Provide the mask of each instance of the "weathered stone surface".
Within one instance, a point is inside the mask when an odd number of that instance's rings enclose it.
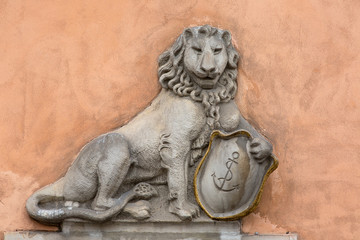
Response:
[[[167,201],[160,202],[173,214],[183,221],[197,219],[200,215],[200,207],[189,200],[188,193],[193,186],[189,176],[189,170],[206,152],[212,132],[218,130],[228,133],[241,129],[247,131],[252,137],[246,140],[246,149],[244,153],[248,159],[252,159],[256,166],[268,161],[272,151],[272,145],[244,119],[234,101],[237,90],[237,82],[239,54],[233,45],[230,32],[207,25],[186,28],[175,41],[172,46],[159,56],[158,79],[163,89],[145,110],[141,112],[129,122],[108,133],[98,136],[83,147],[65,175],[57,181],[37,191],[27,200],[26,209],[31,217],[46,224],[56,224],[70,218],[77,218],[95,222],[104,222],[109,221],[119,215],[129,215],[134,219],[141,220],[149,218],[157,209],[151,209],[151,203],[147,201],[159,197],[159,193],[154,186],[165,185],[168,191],[160,193],[160,197],[167,197]],[[217,200],[220,207],[215,212],[241,200],[242,192],[240,198],[232,196]],[[262,191],[251,182],[247,187],[253,191],[258,203],[258,193]],[[234,214],[221,219],[228,220],[245,216]],[[253,177],[262,179],[265,174],[254,173]],[[168,219],[160,215],[160,222]],[[213,191],[208,189],[202,196]],[[202,206],[201,200],[197,198],[199,205]],[[254,194],[245,191],[244,195]],[[203,184],[201,178],[197,185]],[[243,213],[249,213],[252,207]],[[205,179],[204,186],[209,184]]]
[[[165,233],[118,233],[114,232],[110,233],[76,233],[70,236],[60,233],[43,232],[37,231],[39,232],[19,232],[5,233],[5,240],[25,240],[29,239],[34,240],[96,240],[100,239],[105,240],[219,240],[287,240],[297,240],[297,235],[293,234],[281,235],[245,235],[210,233]]]
[[[185,234],[163,233],[148,233],[144,234],[134,233],[105,233],[99,234],[93,233],[91,234],[77,233],[71,236],[68,236],[64,234],[58,233],[43,232],[37,231],[39,232],[19,232],[5,233],[5,240],[25,240],[29,239],[34,240],[96,240],[100,239],[105,240],[215,240],[219,239],[220,240],[297,240],[297,235],[293,234],[281,235],[239,235],[210,233]]]
[[[96,240],[100,239],[105,240],[297,240],[296,234],[278,235],[242,235],[240,232],[240,222],[214,222],[210,223],[200,222],[183,222],[174,224],[173,222],[153,223],[116,222],[100,224],[93,223],[64,221],[62,229],[62,232],[50,232],[30,231],[10,232],[5,234],[5,240],[21,240],[25,239],[38,240],[63,240],[67,239],[72,240]]]
[[[22,239],[43,240],[53,239],[58,240],[68,239],[73,240],[79,240],[86,239],[93,240],[97,239],[112,240],[165,240],[178,240],[182,239],[211,240],[216,239],[237,240],[241,240],[240,227],[240,222],[214,222],[210,223],[200,222],[186,222],[176,223],[172,222],[152,223],[116,222],[101,224],[78,222],[70,222],[68,221],[63,223],[63,231],[58,233],[42,232],[27,232],[7,233],[5,239],[6,240]]]

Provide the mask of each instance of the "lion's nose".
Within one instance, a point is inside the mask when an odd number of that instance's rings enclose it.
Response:
[[[211,53],[207,52],[206,52],[203,57],[201,62],[200,69],[208,74],[211,73],[213,73],[215,70],[215,65],[214,58]]]

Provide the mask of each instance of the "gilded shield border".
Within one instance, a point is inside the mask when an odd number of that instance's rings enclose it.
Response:
[[[251,134],[245,130],[239,130],[232,133],[227,134],[222,132],[218,130],[212,132],[207,150],[204,156],[201,160],[195,172],[193,184],[194,184],[194,190],[196,201],[209,217],[216,220],[224,220],[226,221],[235,220],[245,216],[249,214],[256,209],[261,199],[262,194],[264,185],[270,174],[278,167],[279,163],[277,158],[273,154],[270,156],[272,163],[266,172],[261,183],[260,187],[256,196],[248,208],[241,212],[231,216],[222,217],[218,217],[211,215],[211,214],[200,201],[198,189],[197,184],[197,176],[209,153],[210,152],[213,141],[216,137],[220,137],[222,139],[228,139],[242,135],[252,138]]]

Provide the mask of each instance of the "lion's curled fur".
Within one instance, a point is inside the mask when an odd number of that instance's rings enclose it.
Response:
[[[237,67],[239,59],[239,55],[230,40],[226,48],[228,56],[228,62],[226,68],[218,82],[216,88],[208,90],[203,89],[193,82],[186,70],[185,70],[183,61],[186,43],[185,33],[182,33],[171,47],[159,56],[158,64],[159,62],[158,72],[159,82],[163,88],[172,90],[176,94],[183,97],[188,96],[195,101],[202,103],[207,117],[207,125],[203,135],[193,144],[193,154],[192,158],[195,160],[201,156],[201,148],[207,145],[207,135],[209,135],[212,130],[219,127],[218,121],[220,117],[218,103],[224,102],[228,102],[234,98],[237,90],[237,76],[238,72]],[[206,25],[196,29],[192,28],[191,31],[197,31],[193,34],[204,34],[209,37],[218,34],[222,34],[223,30],[222,30]]]

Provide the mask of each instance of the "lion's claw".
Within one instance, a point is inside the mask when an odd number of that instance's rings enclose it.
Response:
[[[177,215],[181,220],[186,221],[193,220],[191,219],[196,218],[200,216],[200,210],[198,206],[186,201],[185,201],[181,204],[180,205],[178,201],[173,201],[172,203],[171,201],[169,208],[169,212],[170,212]]]
[[[250,150],[249,151],[257,162],[260,163],[264,162],[267,158],[272,152],[272,148],[271,144],[264,140],[259,138],[255,138],[253,139],[252,139],[249,145],[250,146]]]

